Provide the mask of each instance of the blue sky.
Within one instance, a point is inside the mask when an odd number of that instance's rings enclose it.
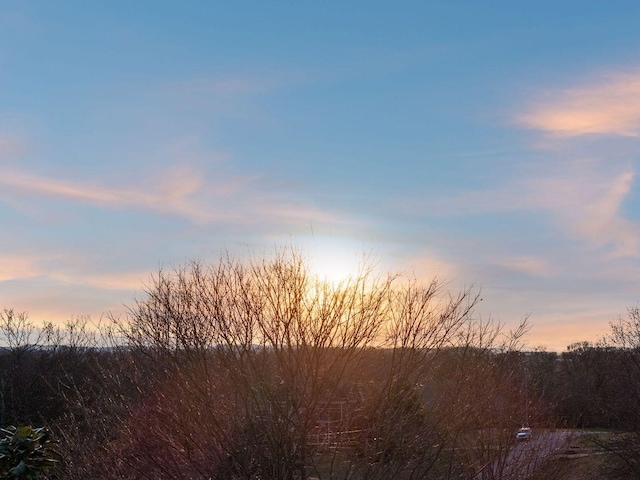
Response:
[[[640,300],[640,214],[637,176],[640,118],[640,5],[635,2],[145,2],[0,2],[0,223],[0,306],[29,312],[35,322],[122,311],[157,267],[181,264],[191,259],[214,260],[225,249],[240,255],[265,251],[287,242],[304,246],[324,264],[347,265],[363,251],[371,252],[387,269],[443,278],[454,289],[473,283],[482,288],[483,301],[477,313],[512,325],[530,313],[529,345],[561,350],[574,341],[595,340],[607,332],[608,322]]]

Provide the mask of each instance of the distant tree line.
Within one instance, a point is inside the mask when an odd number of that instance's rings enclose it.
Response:
[[[512,454],[515,431],[527,423],[539,428],[566,427],[606,427],[638,432],[640,369],[629,322],[619,318],[606,345],[578,344],[562,354],[520,351],[527,323],[510,332],[473,314],[479,298],[474,288],[451,294],[437,280],[427,284],[379,273],[365,267],[341,285],[321,282],[309,272],[303,255],[286,249],[267,259],[240,261],[227,256],[211,266],[194,262],[171,271],[159,270],[126,315],[97,325],[82,317],[61,326],[35,326],[25,314],[5,309],[0,319],[0,425],[43,425],[53,431],[62,460],[46,478],[198,479],[391,479],[518,478]]]

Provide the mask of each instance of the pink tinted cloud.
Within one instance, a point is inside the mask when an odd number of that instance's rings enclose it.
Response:
[[[12,280],[17,280],[33,278],[41,274],[41,269],[39,266],[39,259],[32,255],[0,255],[0,282]]]
[[[73,201],[90,204],[120,206],[130,204],[151,205],[157,200],[154,196],[137,191],[130,191],[95,185],[84,185],[62,180],[58,180],[39,176],[23,172],[6,172],[0,182],[6,186],[22,191],[33,193],[38,195],[62,198]]]
[[[355,224],[362,225],[362,223],[345,216],[338,215],[334,213],[302,204],[298,204],[294,202],[272,201],[267,201],[263,203],[257,202],[254,208],[265,218],[277,219],[280,223],[305,225],[305,228],[310,223],[348,224],[353,225]]]
[[[162,213],[170,213],[183,216],[197,223],[213,220],[232,220],[232,215],[219,212],[215,213],[199,207],[195,197],[203,191],[204,181],[198,172],[192,171],[187,168],[178,168],[167,172],[157,180],[124,187],[102,185],[96,182],[88,183],[44,177],[29,173],[14,171],[5,173],[0,180],[1,185],[29,195],[62,199],[76,203],[115,208],[123,208],[134,207]],[[207,185],[206,194],[210,197],[217,198],[233,196],[242,190],[247,180],[236,178],[229,181],[222,179],[216,184]]]
[[[258,177],[221,175],[215,179],[207,178],[200,172],[187,166],[180,166],[139,184],[120,186],[106,186],[96,182],[92,183],[49,178],[19,171],[7,171],[0,179],[0,184],[6,192],[10,190],[21,196],[53,198],[80,204],[94,205],[105,208],[131,208],[152,211],[156,213],[178,215],[196,224],[223,223],[254,226],[273,224],[281,225],[304,224],[311,222],[339,224],[352,224],[353,219],[307,205],[302,202],[284,199],[266,185],[260,185]]]
[[[141,271],[137,272],[131,272],[127,271],[108,274],[98,274],[90,272],[76,272],[72,273],[60,271],[49,275],[50,278],[59,282],[66,284],[89,286],[102,290],[127,290],[134,291],[141,290],[146,282],[149,278],[149,273]]]
[[[540,257],[528,255],[524,255],[520,256],[512,257],[504,259],[502,265],[509,269],[530,275],[544,277],[548,277],[552,275],[553,269],[550,263],[547,259]]]
[[[51,253],[46,255],[35,252],[29,253],[17,253],[0,255],[0,282],[19,280],[28,280],[38,277],[52,280],[65,284],[89,285],[103,289],[139,289],[148,276],[148,272],[122,272],[107,274],[86,271],[86,260],[82,254]]]
[[[623,73],[611,74],[601,80],[584,84],[583,86],[550,93],[530,106],[525,113],[517,118],[517,122],[529,128],[540,130],[561,136],[578,136],[588,134],[606,134],[635,137],[640,135],[640,70],[632,73]]]
[[[418,206],[422,211],[425,207],[442,215],[470,215],[511,211],[545,211],[552,215],[560,229],[569,236],[583,239],[596,248],[604,248],[614,256],[640,256],[640,226],[625,217],[623,207],[632,192],[635,178],[634,170],[630,168],[612,170],[609,165],[602,165],[598,162],[580,162],[568,160],[554,165],[548,164],[538,171],[529,174],[530,176],[506,182],[487,190],[473,191],[449,197],[444,202],[441,197],[436,201]],[[541,275],[544,271],[543,266],[525,262],[514,262],[512,268],[535,271],[537,267]]]
[[[415,255],[403,258],[399,265],[392,266],[405,271],[410,275],[415,275],[419,280],[426,281],[436,278],[444,282],[448,282],[463,277],[462,272],[459,266],[440,257],[434,253],[427,250],[422,250]]]
[[[584,220],[576,226],[600,246],[605,245],[612,237],[616,242],[616,248],[614,253],[618,255],[640,255],[640,227],[621,215],[621,207],[624,200],[630,194],[634,176],[633,172],[625,172],[614,179],[607,189],[603,191],[600,197],[586,206]]]
[[[602,167],[589,169],[572,166],[563,172],[529,179],[522,183],[520,196],[529,204],[530,208],[550,210],[558,220],[558,224],[571,235],[584,238],[592,245],[599,248],[606,247],[613,256],[640,256],[640,227],[624,217],[622,209],[623,204],[631,192],[635,174],[631,169],[612,174]]]

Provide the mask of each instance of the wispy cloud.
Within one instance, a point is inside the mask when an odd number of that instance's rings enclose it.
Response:
[[[504,202],[505,208],[535,211],[547,211],[555,217],[557,225],[570,236],[587,240],[593,247],[605,249],[614,255],[640,255],[640,227],[624,217],[622,206],[631,192],[635,173],[628,168],[614,173],[597,165],[587,166],[574,163],[557,168],[548,167],[547,171],[526,179],[522,179],[505,188],[498,196],[504,198],[510,197],[514,201]],[[496,205],[491,200],[492,192],[484,192],[490,205]]]
[[[345,215],[338,214],[299,203],[291,202],[276,201],[265,199],[267,202],[262,204],[256,203],[255,208],[256,213],[264,215],[263,219],[270,218],[276,220],[280,223],[304,225],[306,227],[309,223],[336,224],[344,225],[347,224],[360,224],[362,223]]]
[[[522,200],[532,209],[544,209],[556,214],[565,226],[577,233],[585,235],[600,246],[614,239],[622,251],[638,253],[637,242],[632,238],[638,235],[638,227],[624,217],[622,206],[632,191],[635,175],[634,171],[630,168],[623,169],[595,164],[587,165],[576,163],[568,163],[557,168],[548,167],[548,170],[540,175],[519,181],[516,185],[521,194]]]
[[[123,272],[99,274],[87,272],[83,273],[74,273],[72,274],[67,271],[55,272],[49,276],[52,279],[65,284],[89,286],[100,289],[109,290],[120,290],[139,291],[149,279],[149,272],[142,271],[136,272],[131,272],[125,271]]]
[[[405,257],[399,267],[405,270],[407,274],[414,275],[419,279],[427,281],[433,278],[436,278],[444,282],[448,282],[454,280],[460,280],[461,276],[460,270],[458,266],[440,257],[432,252],[422,249],[411,256]]]
[[[96,181],[85,182],[50,178],[19,171],[7,171],[0,179],[0,186],[8,193],[24,196],[31,199],[41,197],[106,208],[123,209],[139,209],[161,214],[170,214],[182,217],[197,225],[220,223],[243,225],[255,225],[269,223],[280,225],[307,224],[311,222],[342,224],[354,222],[345,215],[333,213],[307,205],[302,202],[287,199],[268,186],[266,181],[258,176],[221,174],[214,178],[187,166],[182,166],[167,171],[153,179],[132,185],[108,186]]]
[[[523,256],[510,257],[503,260],[502,265],[509,269],[530,275],[544,277],[552,276],[553,269],[549,261],[545,258],[528,255],[521,255]]]
[[[517,116],[517,122],[527,127],[562,136],[578,136],[588,134],[607,134],[636,137],[640,135],[640,70],[630,73],[614,73],[596,81],[586,83],[579,87],[570,88],[554,92],[547,92],[542,98],[538,98],[527,110],[524,114]]]
[[[60,284],[90,286],[101,289],[114,290],[140,290],[148,277],[148,272],[139,271],[133,272],[128,271],[112,273],[97,273],[87,270],[87,261],[84,254],[72,256],[60,254],[54,254],[45,256],[33,253],[29,254],[0,255],[0,282],[29,280],[35,278],[49,279]],[[75,265],[71,268],[67,263]]]
[[[562,145],[567,145],[566,137],[574,137],[573,145],[585,143],[579,138],[590,133],[618,137],[640,137],[640,69],[626,73],[614,72],[576,87],[547,92],[543,98],[537,100],[521,115],[517,116],[518,122],[526,127],[555,135],[548,140],[557,145],[556,154],[565,167],[558,167],[551,162],[546,165],[548,173],[525,181],[524,189],[529,193],[529,200],[533,205],[554,211],[567,232],[587,238],[596,247],[609,246],[609,251],[615,255],[640,256],[640,226],[625,218],[622,207],[624,202],[632,192],[635,177],[634,158],[626,158],[624,167],[611,161],[611,154],[617,150],[615,141],[607,143],[607,157],[596,149],[588,154],[590,161],[576,159],[574,154],[563,151]],[[591,141],[589,145],[592,149],[598,143]],[[624,150],[624,144],[618,146]]]
[[[489,189],[438,195],[438,199],[428,200],[424,203],[412,203],[402,199],[397,201],[398,208],[411,208],[417,211],[430,211],[442,217],[496,214],[511,212],[543,212],[549,214],[555,225],[569,237],[582,239],[595,248],[601,248],[609,254],[616,256],[640,256],[640,226],[625,216],[624,204],[632,193],[636,176],[633,168],[606,165],[602,162],[582,162],[569,159],[562,162],[549,162],[534,171],[529,170],[517,178],[505,180]]]
[[[39,263],[39,259],[32,255],[0,255],[0,282],[23,279],[34,278],[41,274],[41,269],[38,264]]]
[[[157,196],[136,191],[130,191],[94,185],[84,185],[62,180],[47,178],[23,172],[6,172],[0,182],[7,187],[43,196],[56,197],[89,204],[118,206],[131,205],[137,205],[152,206],[161,200]]]
[[[636,159],[630,155],[629,142],[635,143],[634,138],[640,136],[640,69],[629,73],[614,72],[595,80],[583,82],[580,86],[548,91],[513,116],[517,124],[532,129],[537,136],[536,141],[543,141],[547,158],[519,167],[512,178],[504,179],[492,189],[465,192],[437,205],[442,214],[468,215],[514,211],[547,212],[558,227],[569,237],[582,239],[608,256],[640,256],[640,226],[625,215],[624,204],[633,192],[636,175]],[[593,137],[594,133],[603,137]]]
[[[77,203],[117,208],[136,207],[163,213],[177,213],[188,217],[195,221],[201,221],[201,214],[197,211],[190,210],[187,200],[190,195],[199,189],[201,182],[193,176],[186,174],[173,176],[170,186],[160,184],[146,191],[142,185],[135,188],[121,188],[105,186],[94,182],[83,183],[44,177],[29,173],[15,171],[5,173],[0,179],[0,183],[6,188],[15,190],[19,193],[28,195],[61,199]]]
[[[615,178],[601,194],[598,199],[586,205],[584,219],[577,222],[576,227],[600,247],[613,240],[615,244],[614,254],[619,255],[629,255],[636,256],[640,254],[640,226],[623,217],[621,213],[621,205],[631,191],[634,173],[629,171],[623,173]]]

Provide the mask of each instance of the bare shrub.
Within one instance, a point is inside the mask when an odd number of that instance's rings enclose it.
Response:
[[[500,478],[508,468],[517,473],[513,436],[522,416],[522,360],[517,351],[527,323],[506,334],[500,324],[474,316],[479,291],[471,287],[452,294],[436,279],[424,285],[414,279],[379,273],[366,265],[341,284],[322,282],[308,270],[305,256],[288,247],[269,258],[241,261],[226,255],[210,266],[195,261],[173,270],[157,271],[127,314],[91,329],[79,319],[59,329],[49,326],[35,332],[25,319],[7,325],[16,345],[37,337],[40,351],[56,369],[53,381],[44,382],[51,398],[64,404],[51,418],[65,459],[58,472],[59,478],[179,479],[184,478],[241,479],[308,479]]]
[[[495,349],[507,348],[500,325],[475,319],[472,312],[480,297],[472,287],[452,296],[435,280],[426,285],[394,276],[379,275],[366,266],[349,280],[337,285],[319,281],[307,268],[303,255],[287,248],[268,259],[241,262],[227,256],[211,267],[194,262],[169,272],[159,270],[126,317],[114,319],[128,346],[155,364],[160,375],[155,394],[131,416],[126,435],[130,442],[125,465],[140,478],[185,478],[207,476],[214,478],[361,478],[447,478],[476,469],[478,461],[462,453],[470,450],[465,432],[489,429],[503,422],[493,412],[496,403],[512,401],[502,392],[510,387],[492,361]],[[516,342],[524,330],[508,338]]]

